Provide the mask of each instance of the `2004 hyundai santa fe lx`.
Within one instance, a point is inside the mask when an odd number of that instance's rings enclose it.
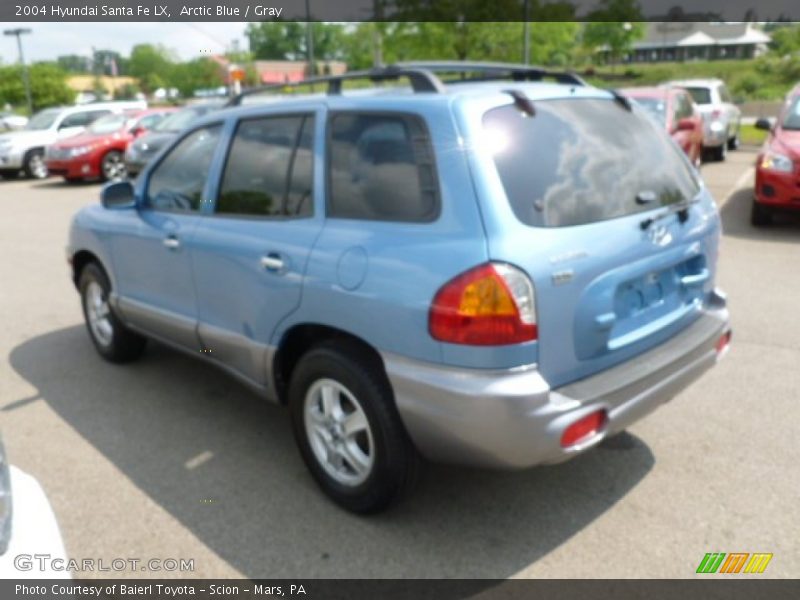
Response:
[[[102,357],[118,363],[139,358],[149,337],[217,364],[273,401],[288,404],[298,445],[311,474],[330,497],[350,510],[364,512],[382,509],[408,487],[420,458],[502,468],[521,468],[568,459],[624,429],[681,390],[719,359],[731,338],[725,298],[714,286],[720,223],[715,203],[683,153],[642,110],[617,93],[588,87],[576,76],[511,65],[429,63],[389,67],[366,74],[375,82],[405,78],[410,85],[341,93],[342,84],[355,75],[326,78],[327,93],[269,100],[255,92],[234,99],[240,106],[213,113],[196,122],[148,165],[135,183],[119,182],[104,187],[101,205],[87,206],[74,217],[68,252],[91,338]]]

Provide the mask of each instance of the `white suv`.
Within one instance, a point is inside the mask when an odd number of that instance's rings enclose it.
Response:
[[[49,108],[36,113],[22,130],[0,134],[0,177],[16,177],[21,169],[27,177],[40,179],[47,177],[48,171],[43,159],[45,148],[58,140],[81,133],[87,126],[99,117],[112,113],[118,113],[126,110],[147,108],[146,102],[142,101],[96,103],[78,106]]]
[[[720,161],[725,160],[728,150],[738,149],[741,120],[741,111],[735,104],[724,82],[718,79],[692,79],[688,80],[672,81],[666,85],[684,88],[690,93],[698,106],[703,119],[704,129],[703,149],[715,159]]]

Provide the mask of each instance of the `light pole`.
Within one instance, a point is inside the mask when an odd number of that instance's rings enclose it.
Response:
[[[18,28],[12,29],[4,30],[4,35],[11,36],[16,36],[19,54],[19,58],[23,71],[23,79],[25,90],[28,109],[30,114],[33,114],[33,107],[28,70],[24,57],[23,48],[21,40],[21,35],[30,33],[33,31],[28,28]]]
[[[523,17],[524,21],[523,28],[523,61],[525,65],[528,65],[530,61],[530,25],[529,20],[530,4],[529,0],[524,0],[524,13]]]
[[[313,23],[311,20],[310,5],[309,0],[305,0],[306,21],[306,31],[307,59],[308,63],[309,77],[312,77],[316,75],[315,61],[314,56],[314,44]]]

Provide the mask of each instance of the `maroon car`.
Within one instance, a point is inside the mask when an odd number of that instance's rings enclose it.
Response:
[[[634,100],[649,112],[666,130],[684,151],[695,166],[699,166],[702,160],[703,150],[703,125],[701,115],[690,94],[685,89],[674,87],[635,87],[619,90],[624,94]]]

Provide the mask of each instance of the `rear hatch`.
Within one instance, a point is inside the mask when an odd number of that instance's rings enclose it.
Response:
[[[587,97],[534,101],[534,115],[512,103],[485,111],[481,125],[491,148],[487,193],[490,206],[485,210],[490,258],[514,264],[527,272],[535,286],[539,335],[536,361],[551,386],[560,386],[629,359],[671,337],[698,317],[712,285],[720,223],[713,202],[679,149],[642,109],[612,98]]]

